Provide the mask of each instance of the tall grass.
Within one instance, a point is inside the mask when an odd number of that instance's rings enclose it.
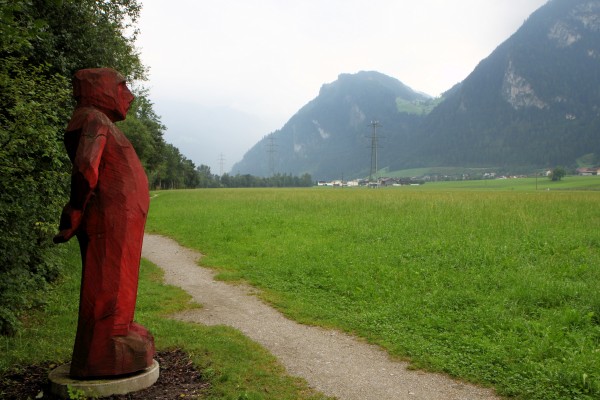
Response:
[[[174,237],[183,244],[207,254],[202,263],[218,269],[223,279],[246,280],[264,290],[263,297],[294,319],[306,323],[337,327],[364,337],[387,348],[392,355],[412,360],[415,367],[441,371],[467,380],[497,387],[501,394],[529,399],[592,399],[600,397],[600,231],[600,193],[594,192],[456,190],[443,185],[438,188],[426,185],[421,188],[383,190],[313,189],[209,190],[161,192],[152,200],[148,229]]]

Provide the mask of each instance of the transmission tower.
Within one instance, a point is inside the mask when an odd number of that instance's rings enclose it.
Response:
[[[377,134],[377,128],[381,126],[379,122],[374,120],[369,124],[372,128],[371,143],[371,166],[370,170],[369,183],[373,182],[373,177],[377,175],[378,167],[378,142],[379,138]]]
[[[267,146],[267,152],[269,155],[269,171],[271,176],[275,176],[275,159],[276,149],[275,138],[272,134],[268,139],[269,139]]]
[[[220,175],[221,176],[223,176],[224,172],[224,165],[225,159],[223,154],[221,153],[219,157]]]

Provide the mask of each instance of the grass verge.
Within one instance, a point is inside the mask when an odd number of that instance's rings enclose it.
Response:
[[[195,365],[200,368],[204,378],[210,382],[211,388],[204,399],[323,399],[326,398],[308,389],[304,382],[286,375],[281,365],[265,350],[236,331],[226,327],[209,327],[172,320],[166,316],[195,306],[187,294],[178,288],[164,284],[161,270],[146,260],[142,260],[136,316],[136,320],[151,330],[155,338],[157,349],[181,348],[190,355]],[[80,269],[79,251],[74,239],[68,246],[64,267],[64,278],[48,295],[45,309],[27,314],[24,328],[15,338],[0,337],[0,373],[21,366],[51,361],[57,366],[70,360],[76,326],[79,291]]]

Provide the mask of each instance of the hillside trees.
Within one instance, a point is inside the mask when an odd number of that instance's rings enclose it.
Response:
[[[220,183],[222,187],[235,188],[266,187],[311,187],[314,183],[310,174],[306,173],[299,177],[288,174],[276,174],[270,177],[259,177],[248,174],[232,176],[228,174],[224,174],[220,179]]]
[[[165,163],[164,176],[160,176],[160,180],[154,183],[157,188],[171,189],[192,188],[197,187],[199,182],[199,177],[193,162],[182,155],[178,148],[177,148],[171,144],[166,144],[164,151]]]
[[[209,166],[203,164],[196,168],[197,173],[199,181],[197,187],[202,188],[213,188],[220,187],[220,177],[214,174],[213,175]]]

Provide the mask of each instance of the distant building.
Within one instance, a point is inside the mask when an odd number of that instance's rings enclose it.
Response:
[[[578,175],[583,176],[595,176],[600,175],[600,168],[598,167],[594,167],[592,168],[578,168],[576,171]]]

